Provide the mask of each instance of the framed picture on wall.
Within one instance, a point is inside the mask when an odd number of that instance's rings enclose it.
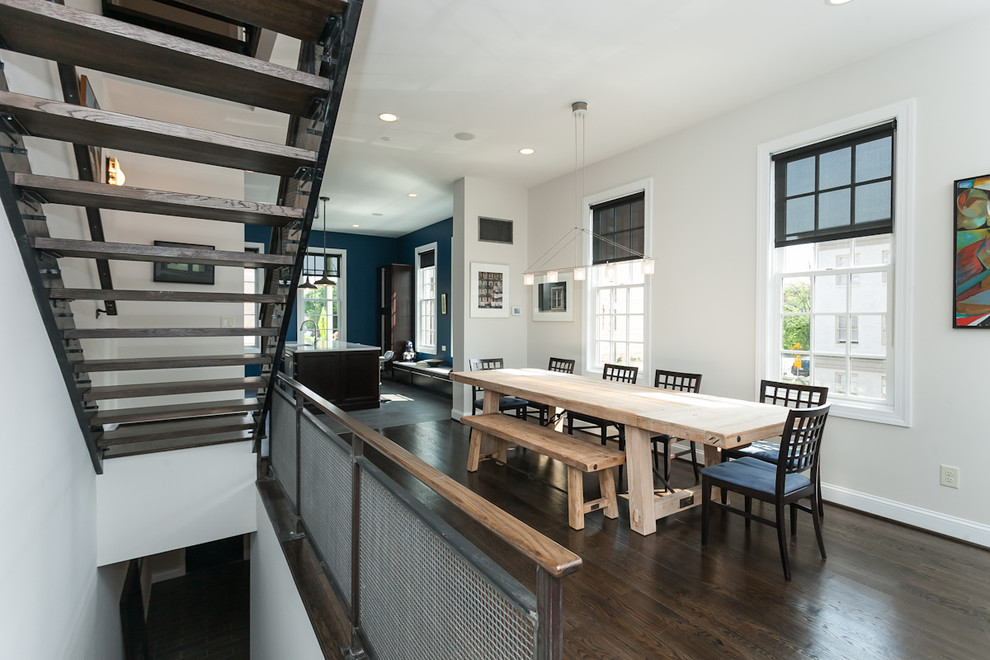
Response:
[[[953,327],[967,327],[990,328],[990,174],[982,176],[954,181],[953,194],[953,217],[955,238],[954,253],[954,312]]]
[[[574,293],[574,285],[572,273],[560,273],[557,282],[546,282],[546,275],[536,276],[533,287],[533,321],[550,321],[569,322],[573,321],[573,312],[572,297]]]
[[[496,318],[509,316],[508,286],[509,280],[509,269],[507,265],[472,262],[470,279],[471,305],[470,316],[475,317],[483,317]]]
[[[185,263],[155,262],[153,280],[157,282],[164,282],[214,285],[215,266],[211,265]],[[179,248],[194,248],[212,250],[215,246],[159,241],[155,240],[153,245],[157,246]]]

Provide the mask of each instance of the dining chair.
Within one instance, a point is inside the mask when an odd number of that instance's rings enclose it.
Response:
[[[818,485],[820,446],[830,404],[814,407],[789,410],[779,449],[779,456],[775,465],[752,457],[745,457],[707,467],[701,470],[702,508],[702,546],[707,547],[711,508],[715,507],[745,517],[747,529],[752,519],[776,528],[780,555],[786,581],[791,579],[787,548],[785,508],[790,507],[791,536],[796,535],[797,509],[811,514],[821,557],[825,561],[826,553],[822,536],[819,508],[820,495]],[[752,499],[774,504],[774,520],[753,514]],[[741,510],[730,506],[726,500],[727,491],[743,494],[745,507]],[[712,501],[711,494],[714,487],[722,489],[722,502]],[[809,497],[810,506],[805,506],[798,501]],[[802,474],[810,470],[810,475]]]
[[[669,483],[671,460],[686,455],[690,456],[696,484],[699,480],[699,466],[696,457],[694,443],[688,441],[689,448],[672,454],[671,444],[679,438],[664,434],[651,437],[654,463],[654,469],[659,471],[658,458],[658,445],[662,444],[664,461],[663,476],[664,483]],[[671,371],[656,369],[654,387],[667,390],[699,393],[702,374]]]
[[[501,396],[499,402],[499,412],[513,411],[517,417],[523,417],[529,404],[528,400],[509,396]],[[473,371],[492,370],[504,368],[504,358],[489,358],[487,359],[469,359],[469,369]],[[472,385],[472,414],[476,414],[478,410],[484,410],[483,388]]]
[[[547,367],[548,371],[563,373],[573,374],[576,362],[575,360],[562,358],[550,357]],[[550,406],[546,404],[530,402],[528,407],[533,409],[538,416],[539,422],[541,426],[547,426],[557,421],[557,418],[551,419],[549,410]]]
[[[601,436],[601,444],[606,446],[608,439],[614,438],[618,439],[620,449],[624,449],[625,438],[623,425],[595,416],[567,411],[567,434],[573,434],[575,420],[584,424],[576,428],[580,430],[594,428],[599,429]],[[613,364],[606,363],[603,368],[603,380],[619,382],[635,383],[638,375],[638,367]],[[608,435],[608,429],[611,425],[617,428],[617,435]]]
[[[760,402],[800,409],[801,408],[816,407],[826,403],[829,387],[774,381],[763,379],[760,386]],[[779,450],[779,443],[768,440],[761,440],[745,446],[721,450],[721,461],[746,457],[756,458],[771,463],[776,463]],[[819,497],[819,515],[824,516],[824,505]],[[819,492],[821,491],[820,474],[817,486]]]

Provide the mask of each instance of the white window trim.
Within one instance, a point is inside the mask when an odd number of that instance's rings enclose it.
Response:
[[[913,270],[908,266],[914,263],[916,100],[909,99],[759,145],[757,149],[757,334],[756,358],[757,388],[760,379],[776,372],[777,352],[771,345],[771,336],[776,337],[777,311],[769,302],[779,299],[778,282],[775,274],[773,165],[772,155],[853,132],[896,118],[895,147],[894,229],[893,300],[893,363],[888,373],[893,381],[893,395],[887,405],[835,401],[830,414],[853,419],[902,426],[911,426],[913,329],[910,321],[913,316]]]
[[[338,341],[346,342],[347,326],[346,315],[347,281],[346,272],[347,250],[330,247],[325,248],[319,247],[307,247],[307,254],[340,254],[340,260],[338,281],[340,329],[338,335]],[[297,289],[296,310],[296,324],[297,338],[303,336],[301,325],[304,319],[301,310],[303,310],[303,294],[305,290],[301,292]]]
[[[266,273],[263,267],[255,268],[255,293],[262,293]],[[253,337],[253,344],[242,346],[247,353],[260,352],[261,346],[261,337],[257,335]],[[266,252],[265,244],[260,242],[254,242],[244,241],[245,252],[249,249],[256,249],[259,255]],[[260,322],[257,317],[261,303],[254,303],[255,315],[255,326],[259,325]]]
[[[414,318],[415,322],[414,335],[417,341],[415,349],[419,352],[437,355],[438,351],[436,339],[432,345],[422,345],[418,343],[421,336],[420,295],[420,273],[419,260],[420,254],[432,250],[434,251],[434,269],[436,274],[435,281],[435,290],[439,294],[438,278],[439,274],[438,264],[439,256],[437,249],[437,243],[433,242],[416,248],[414,259],[415,281],[415,311]],[[437,339],[438,335],[437,321],[440,314],[439,302],[435,297],[434,302],[434,312],[432,328],[432,335]]]
[[[586,196],[582,199],[583,227],[591,232],[593,228],[591,206],[637,193],[644,192],[644,251],[647,257],[652,256],[653,201],[652,196],[653,178],[647,178]],[[593,362],[594,313],[591,279],[585,280],[583,297],[584,321],[582,325],[582,342],[584,361],[583,373],[587,375],[601,374],[601,370],[591,370],[587,367]],[[654,275],[645,275],[644,280],[644,360],[639,372],[637,382],[647,382],[643,379],[652,374],[651,369],[651,280]],[[590,232],[582,243],[582,263],[591,265],[592,255],[592,241]]]

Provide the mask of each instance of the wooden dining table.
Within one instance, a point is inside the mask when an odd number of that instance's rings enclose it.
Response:
[[[660,491],[654,489],[651,454],[651,436],[665,434],[704,445],[705,465],[719,462],[719,449],[736,447],[781,435],[788,413],[785,407],[715,396],[666,390],[646,386],[608,381],[595,377],[524,368],[460,372],[450,373],[452,381],[484,388],[484,413],[498,413],[499,396],[513,396],[548,405],[556,413],[557,429],[561,430],[563,411],[571,411],[592,415],[624,425],[630,525],[632,530],[644,535],[656,533],[656,520],[700,504],[700,486]]]

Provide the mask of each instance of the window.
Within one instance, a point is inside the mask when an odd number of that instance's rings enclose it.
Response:
[[[647,286],[640,262],[647,241],[646,220],[650,182],[641,182],[619,190],[606,192],[591,200],[589,223],[593,234],[589,248],[593,266],[588,275],[588,288],[586,351],[588,369],[600,370],[605,363],[625,364],[646,369],[648,350]]]
[[[313,289],[298,289],[297,300],[297,341],[309,343],[330,340],[346,341],[345,320],[345,276],[346,252],[338,250],[327,250],[325,254],[321,248],[309,248],[305,257],[300,285],[305,281],[316,285]],[[325,285],[315,284],[325,275],[332,283]]]
[[[244,282],[243,293],[248,294],[263,293],[265,274],[264,268],[244,268]],[[243,305],[243,316],[242,327],[246,329],[256,328],[259,324],[260,303],[246,302]],[[245,348],[260,348],[260,336],[254,335],[244,335],[243,344]],[[253,243],[245,242],[245,252],[254,253],[264,252],[264,245],[260,243]]]
[[[905,425],[909,423],[908,409],[909,329],[906,323],[910,274],[900,255],[907,253],[912,222],[910,209],[904,204],[911,166],[913,107],[908,103],[883,110],[760,147],[767,166],[759,175],[770,194],[761,206],[761,230],[768,252],[760,258],[766,277],[761,318],[763,378],[829,386],[834,415]]]
[[[415,249],[416,277],[416,349],[421,352],[437,354],[437,268],[436,264],[437,250],[437,243],[426,245]]]

